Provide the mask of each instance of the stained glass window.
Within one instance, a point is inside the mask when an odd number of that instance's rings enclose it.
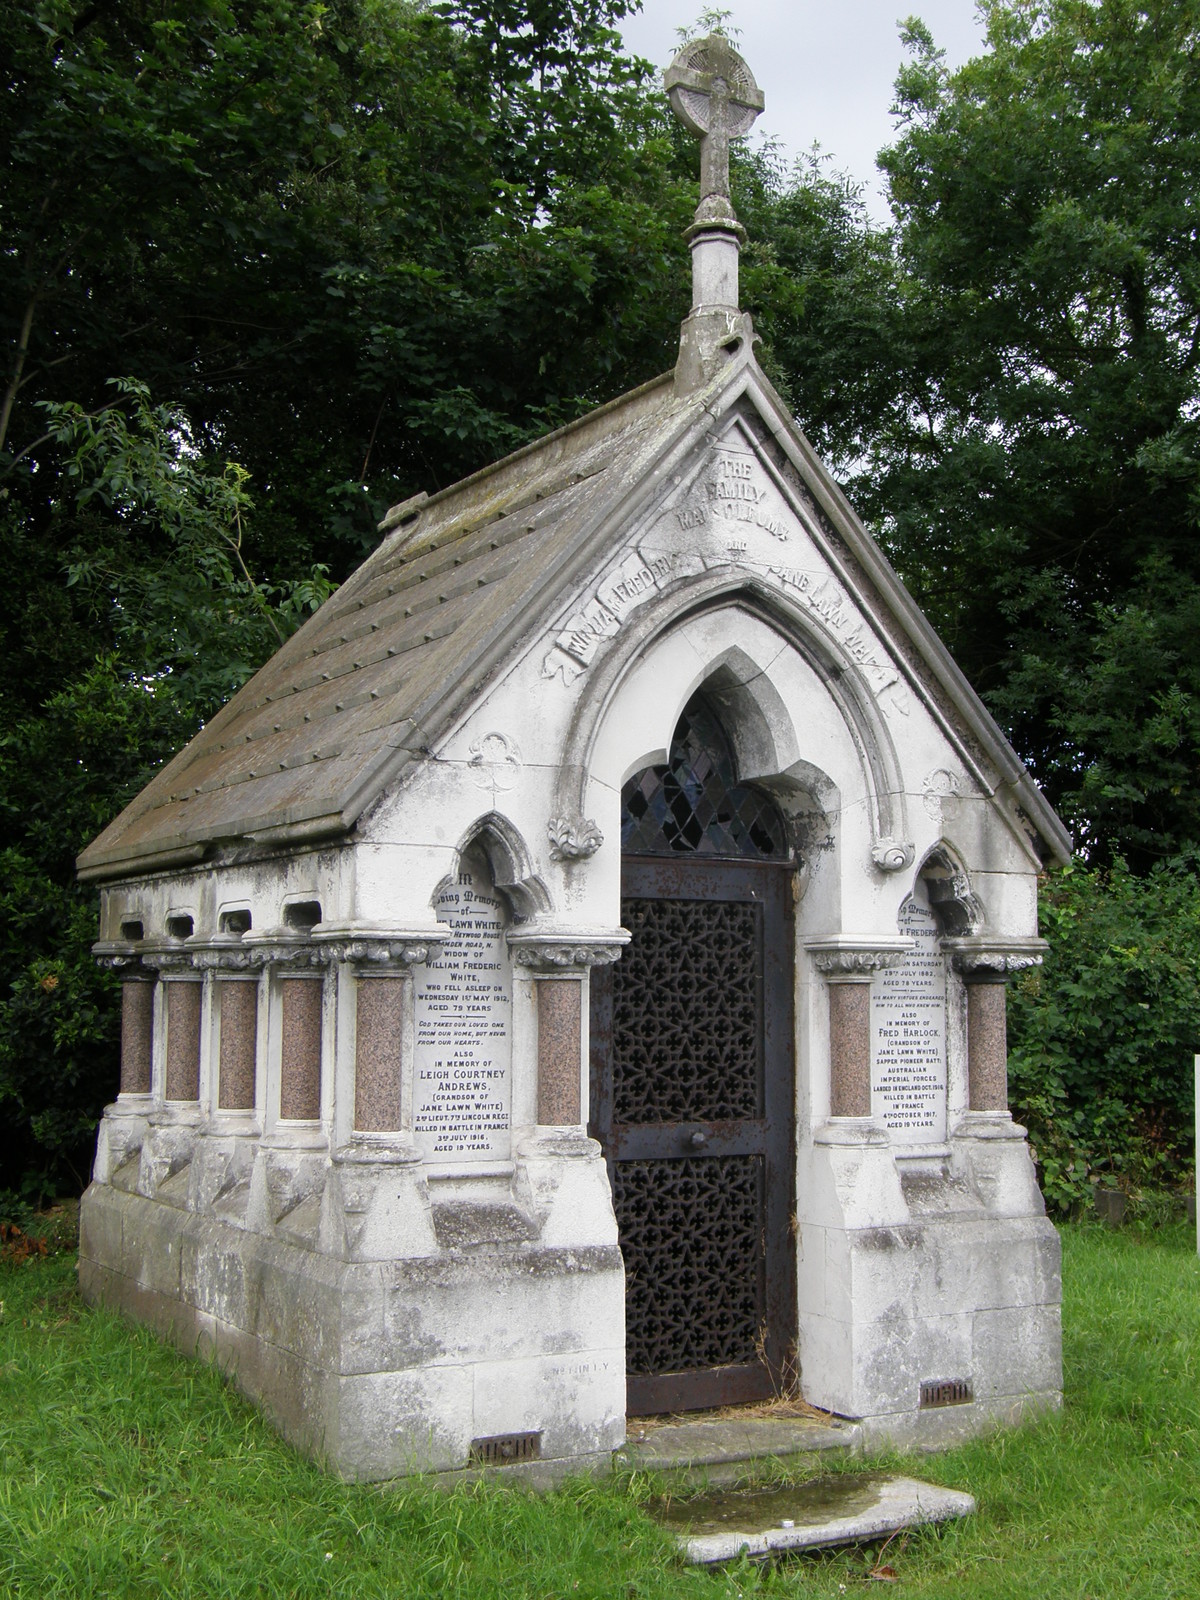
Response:
[[[627,782],[622,792],[622,849],[631,855],[696,854],[728,858],[786,860],[788,852],[782,817],[767,794],[737,782],[732,750],[717,718],[699,694],[688,703],[677,725],[666,765],[646,768]]]

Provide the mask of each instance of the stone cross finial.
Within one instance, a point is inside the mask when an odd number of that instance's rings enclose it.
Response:
[[[693,229],[721,228],[742,235],[729,198],[729,141],[748,132],[764,105],[764,97],[746,63],[720,33],[685,44],[666,71],[664,82],[674,113],[689,131],[701,138],[701,196]]]

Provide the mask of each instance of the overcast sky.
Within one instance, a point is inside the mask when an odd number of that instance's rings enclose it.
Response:
[[[888,214],[875,164],[875,153],[893,139],[892,84],[903,59],[897,20],[914,13],[926,22],[952,67],[983,51],[983,33],[972,0],[728,0],[731,26],[740,30],[739,48],[765,94],[765,111],[756,124],[755,137],[774,136],[793,157],[817,143],[834,158],[834,163],[867,185],[866,198],[876,219],[885,220]],[[622,32],[628,48],[664,69],[678,48],[677,28],[692,25],[702,8],[700,0],[643,0],[643,12],[627,20]]]

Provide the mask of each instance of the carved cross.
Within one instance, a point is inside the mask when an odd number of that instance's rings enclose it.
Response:
[[[729,207],[704,207],[707,199],[729,200],[729,141],[748,132],[764,105],[764,97],[746,63],[719,32],[684,45],[666,72],[664,81],[673,111],[688,130],[701,138],[701,211],[723,212]]]

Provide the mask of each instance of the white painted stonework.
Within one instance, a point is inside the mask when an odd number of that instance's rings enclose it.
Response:
[[[1067,835],[774,394],[755,360],[748,318],[700,303],[686,325],[678,370],[459,485],[394,509],[371,559],[80,858],[101,889],[100,955],[130,981],[122,1091],[105,1113],[82,1217],[82,1287],[224,1365],[295,1442],[354,1478],[467,1469],[505,1435],[532,1473],[603,1467],[625,1436],[625,1273],[607,1166],[589,1131],[590,978],[621,955],[621,790],[631,776],[666,761],[683,708],[702,690],[729,736],[739,783],[764,789],[783,816],[793,857],[789,1011],[795,1251],[782,1296],[794,1307],[799,1392],[880,1437],[937,1442],[1060,1400],[1058,1252],[1025,1140],[1003,1106],[1002,1001],[972,986],[1037,961],[1037,873],[1070,850]],[[970,1397],[950,1407],[921,1402],[949,1384]],[[239,1011],[235,985],[254,985],[256,1003]]]

